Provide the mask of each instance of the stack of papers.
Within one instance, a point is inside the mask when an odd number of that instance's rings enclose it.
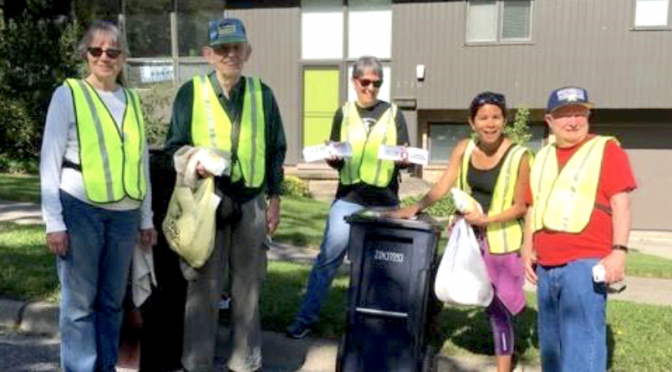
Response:
[[[337,156],[343,158],[348,157],[352,157],[352,148],[350,143],[344,142],[328,142],[330,143],[306,147],[303,150],[303,157],[306,162],[311,162],[318,161],[330,158],[332,156]]]

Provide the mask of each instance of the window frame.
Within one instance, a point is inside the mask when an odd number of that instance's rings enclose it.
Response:
[[[444,127],[448,128],[452,127],[457,128],[463,128],[467,129],[467,133],[471,133],[468,127],[468,123],[464,122],[452,121],[431,121],[427,123],[427,147],[429,158],[429,165],[442,165],[449,164],[452,152],[455,148],[454,146],[451,151],[447,152],[446,151],[447,157],[445,160],[436,159],[432,157],[432,149],[433,145],[432,140],[432,127]],[[470,138],[468,137],[459,138],[455,145],[457,145],[461,140],[465,138]]]
[[[637,25],[637,6],[640,0],[633,0],[632,26],[631,31],[672,31],[672,0],[667,0],[667,9],[668,11],[666,25],[656,25],[658,26],[650,25],[645,25],[641,26]]]
[[[496,30],[495,40],[479,41],[473,41],[468,39],[469,35],[470,21],[471,23],[470,11],[472,0],[466,0],[465,19],[466,19],[465,26],[465,45],[500,45],[507,44],[511,45],[528,44],[532,44],[533,40],[534,22],[533,23],[534,15],[534,0],[527,0],[530,4],[529,29],[529,37],[525,38],[513,38],[503,39],[503,30],[504,24],[503,20],[504,14],[504,2],[507,0],[495,0],[497,24]]]

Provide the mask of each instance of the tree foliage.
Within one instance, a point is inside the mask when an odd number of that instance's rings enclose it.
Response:
[[[53,90],[66,78],[77,74],[78,59],[74,51],[81,30],[78,22],[70,20],[63,12],[63,5],[61,1],[35,0],[24,1],[23,9],[4,7],[3,12],[4,19],[0,32],[0,155],[21,159],[36,158],[39,151],[46,112]]]
[[[532,138],[532,134],[529,125],[529,120],[530,112],[528,108],[524,106],[519,106],[516,111],[515,117],[513,122],[505,128],[505,134],[515,143],[519,145],[526,146]]]

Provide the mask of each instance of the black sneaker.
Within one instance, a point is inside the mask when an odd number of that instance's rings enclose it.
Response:
[[[311,332],[311,326],[297,320],[294,320],[286,329],[286,336],[290,338],[297,339],[303,339],[308,336]]]

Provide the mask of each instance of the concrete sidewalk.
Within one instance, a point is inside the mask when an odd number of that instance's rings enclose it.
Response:
[[[17,202],[0,200],[0,222],[11,222],[21,224],[43,224],[40,204],[25,202]]]
[[[263,332],[264,372],[330,372],[335,370],[338,347],[338,341],[330,339],[314,338],[309,338],[302,340],[289,339],[282,334],[271,332]],[[58,337],[58,307],[54,304],[33,303],[29,304],[18,301],[0,299],[0,326],[8,327],[17,326],[22,332]],[[433,372],[495,372],[496,368],[493,357],[471,357],[459,356],[455,357],[435,356]],[[216,358],[216,370],[225,370],[223,363],[230,353],[229,332],[228,328],[220,326],[218,333],[218,342]],[[538,367],[519,364],[514,372],[521,372],[525,371],[536,372],[541,371]],[[134,368],[119,368],[120,372],[135,372]]]

